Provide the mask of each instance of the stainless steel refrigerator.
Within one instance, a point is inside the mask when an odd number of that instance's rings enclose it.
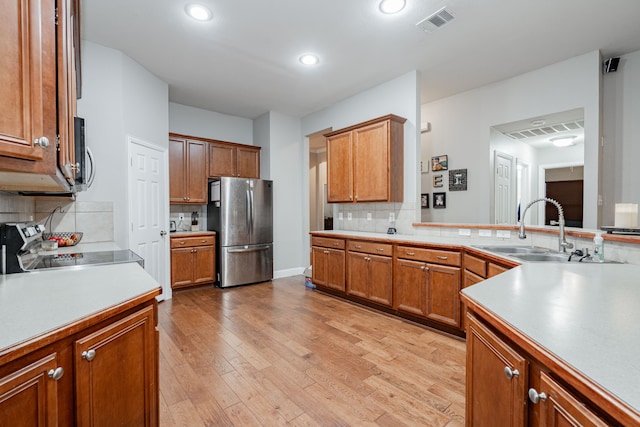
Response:
[[[210,183],[209,202],[207,208],[207,229],[216,232],[217,276],[217,286],[227,287],[267,281],[273,279],[273,185],[272,181],[244,178],[223,177]]]

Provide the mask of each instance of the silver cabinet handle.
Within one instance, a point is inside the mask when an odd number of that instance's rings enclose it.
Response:
[[[84,351],[82,352],[81,357],[86,360],[88,361],[92,361],[95,357],[96,353],[94,349],[90,349],[92,350]]]
[[[379,252],[384,252],[385,249],[383,248],[377,248],[375,249]]]
[[[64,369],[62,367],[58,367],[55,369],[51,369],[48,373],[49,378],[50,378],[56,381],[62,378],[62,377],[64,373]]]
[[[437,259],[444,260],[448,259],[448,257],[446,256],[437,256]]]
[[[408,256],[414,256],[415,254],[415,252],[411,252],[407,251],[406,254]]]
[[[323,251],[324,254],[328,254],[331,253],[327,250]]]
[[[423,265],[422,267],[421,265],[421,270],[424,271],[428,271],[429,269],[429,267],[425,265]]]
[[[507,365],[504,369],[505,376],[509,379],[511,380],[514,377],[519,377],[519,371],[516,369],[513,370],[509,367]]]
[[[361,249],[363,247],[360,245],[355,245],[356,250],[357,249]]]
[[[36,145],[42,148],[48,148],[50,145],[49,139],[45,136],[42,136],[42,137],[34,139],[34,145]]]
[[[205,240],[201,240],[201,243],[205,243],[208,241]]]
[[[530,399],[532,403],[536,404],[540,401],[545,402],[547,398],[547,396],[544,392],[538,393],[534,388],[530,388],[528,392],[529,399]]]

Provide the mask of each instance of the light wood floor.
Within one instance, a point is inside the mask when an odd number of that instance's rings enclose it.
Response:
[[[266,283],[223,290],[210,287],[174,292],[173,299],[159,304],[160,354],[160,427],[179,426],[360,426],[373,425],[396,426],[462,426],[464,422],[465,345],[462,341],[404,321],[383,315],[304,287],[304,277],[299,276]]]

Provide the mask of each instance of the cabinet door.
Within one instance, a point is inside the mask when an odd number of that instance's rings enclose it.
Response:
[[[333,289],[341,291],[345,291],[345,251],[343,250],[328,249],[327,259],[326,286]]]
[[[260,179],[260,151],[258,148],[244,147],[237,147],[236,152],[237,162],[236,160],[237,170],[237,176],[242,177]]]
[[[353,131],[354,183],[354,197],[357,202],[378,201],[386,201],[390,199],[389,184],[390,180],[389,171],[389,121],[385,121],[367,126]]]
[[[370,271],[369,290],[369,300],[385,305],[390,306],[392,305],[393,286],[392,269],[392,257],[369,255],[369,267]]]
[[[451,267],[429,264],[429,279],[427,287],[427,295],[426,302],[427,306],[426,313],[427,317],[433,320],[453,326],[460,327],[461,323],[460,317],[461,303],[459,296],[460,288],[460,269],[456,267]]]
[[[188,152],[187,169],[188,173],[187,190],[188,203],[206,204],[208,191],[207,186],[207,165],[206,160],[207,150],[207,143],[198,141],[188,141]]]
[[[356,296],[364,298],[368,298],[369,266],[369,258],[366,254],[349,252],[347,256],[347,293]]]
[[[187,176],[186,162],[187,156],[187,145],[185,140],[169,138],[169,181],[170,203],[185,203],[187,190],[186,188]]]
[[[318,247],[313,246],[312,249],[312,280],[314,284],[322,286],[328,286],[328,262],[327,264],[328,251],[326,248]]]
[[[57,366],[56,354],[52,354],[0,379],[0,426],[23,427],[42,427],[58,425],[57,380],[52,378]],[[52,377],[48,376],[51,371]]]
[[[337,202],[353,202],[352,146],[352,132],[346,132],[327,139],[327,198],[328,203]]]
[[[541,411],[540,421],[541,427],[555,427],[572,426],[595,427],[604,427],[608,425],[565,389],[545,373],[541,371],[540,380],[540,392],[546,394],[546,399],[540,399]]]
[[[195,284],[213,282],[215,279],[215,253],[214,246],[201,246],[192,249],[194,250],[193,254],[195,265],[193,283]]]
[[[227,145],[223,144],[209,143],[209,176],[210,178],[227,176],[225,177],[233,177],[237,175],[236,164],[236,150],[234,146]]]
[[[171,249],[171,282],[172,288],[176,288],[184,286],[188,286],[193,284],[194,270],[193,253],[191,248],[183,248],[179,249]]]
[[[487,278],[493,277],[509,270],[509,268],[501,266],[497,264],[491,263],[489,263],[487,267]]]
[[[526,400],[528,380],[528,362],[518,353],[472,316],[468,316],[467,337],[466,392],[466,413],[465,422],[468,427],[478,426],[507,427],[525,426],[527,422],[526,416],[527,410]]]
[[[155,329],[154,306],[149,306],[86,337],[75,342],[74,347],[74,361],[76,376],[76,415],[79,426],[156,426],[158,405],[157,386],[157,363],[158,345]]]
[[[428,271],[425,263],[414,261],[398,259],[395,266],[394,289],[395,287],[394,305],[396,309],[420,316],[426,316],[426,283]]]
[[[56,118],[55,99],[56,95],[55,44],[54,0],[29,1],[17,0],[7,0],[2,3],[2,13],[0,17],[0,40],[2,40],[2,55],[0,55],[0,155],[29,160],[43,160],[46,150],[56,152]],[[36,140],[45,136],[51,145],[45,149],[36,144]]]

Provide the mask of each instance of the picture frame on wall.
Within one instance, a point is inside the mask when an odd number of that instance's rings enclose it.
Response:
[[[429,208],[429,195],[428,193],[424,193],[422,194],[421,195],[421,208],[424,209]]]
[[[448,168],[448,155],[442,155],[438,156],[432,157],[431,168],[432,171],[440,171],[447,170]]]
[[[444,192],[434,192],[433,195],[433,208],[435,209],[439,209],[446,208],[446,193]]]

